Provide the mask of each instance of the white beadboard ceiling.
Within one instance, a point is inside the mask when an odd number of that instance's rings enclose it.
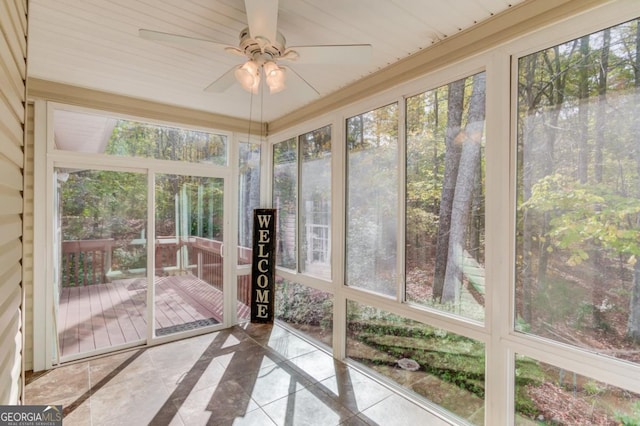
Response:
[[[233,66],[243,62],[243,58],[215,48],[155,42],[140,38],[137,31],[141,28],[213,40],[237,47],[239,33],[247,24],[243,0],[29,0],[29,44],[28,71],[30,77],[47,80],[246,119],[267,122],[283,116],[319,98],[289,73],[286,91],[273,95],[253,96],[236,85],[221,95],[202,90]],[[373,48],[372,63],[357,65],[318,65],[288,64],[325,96],[359,79],[505,10],[523,0],[279,0],[278,29],[286,38],[287,46],[346,44],[371,44]]]

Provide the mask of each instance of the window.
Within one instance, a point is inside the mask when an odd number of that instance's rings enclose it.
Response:
[[[273,206],[278,210],[277,249],[277,265],[313,276],[326,279],[331,279],[331,126],[326,126],[299,136],[297,140],[292,138],[274,145],[273,188]]]
[[[297,163],[298,155],[296,138],[293,138],[273,145],[273,207],[277,209],[276,252],[277,265],[289,269],[297,269],[296,225],[297,219],[297,198],[298,170]]]
[[[327,126],[300,136],[299,143],[301,154],[301,174],[300,179],[301,205],[300,214],[301,222],[300,231],[301,263],[300,267],[302,272],[327,279],[331,279],[330,246],[331,248],[331,126]]]
[[[485,346],[480,342],[384,311],[368,305],[347,300],[347,356],[363,364],[411,391],[432,401],[473,424],[484,424],[485,362]]]
[[[347,119],[346,123],[347,153],[347,217],[346,258],[347,272],[346,281],[348,285],[392,296],[396,294],[397,284],[396,258],[397,248],[397,168],[398,106],[396,103]]]
[[[577,425],[581,424],[602,425],[636,425],[640,419],[640,396],[585,376],[516,354],[515,371],[515,425],[530,425],[532,420],[545,424]]]
[[[407,99],[406,104],[407,137],[406,162],[406,300],[435,307],[478,320],[484,320],[484,160],[483,156],[485,111],[485,73],[483,72]]]
[[[91,153],[101,153],[118,156],[151,158],[184,162],[226,165],[227,159],[227,135],[151,124],[97,115],[57,109],[53,115],[56,123],[55,136],[55,145],[57,149],[68,151]]]
[[[319,342],[331,347],[333,335],[333,295],[327,292],[303,285],[277,276],[276,281],[276,291],[275,298],[276,318]]]
[[[253,233],[253,210],[260,207],[260,175],[261,153],[260,144],[239,143],[238,198],[238,264],[251,264],[251,253]]]
[[[640,30],[637,21],[631,21],[518,59],[518,168],[516,330],[613,357],[640,363],[640,212],[640,149],[640,99],[636,93],[640,82],[637,35]]]

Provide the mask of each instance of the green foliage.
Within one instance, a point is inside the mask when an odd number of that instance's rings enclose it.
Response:
[[[69,174],[67,181],[61,184],[61,215],[63,235],[62,240],[85,239],[116,238],[127,235],[130,239],[141,232],[146,221],[146,176],[134,173],[85,170]]]
[[[117,247],[113,250],[112,269],[116,270],[125,271],[131,269],[142,268],[146,267],[146,246],[142,246],[138,248],[128,247]]]
[[[394,103],[350,118],[346,120],[347,132],[347,145],[349,152],[352,152],[387,146],[395,146],[398,138],[398,104]]]
[[[376,324],[375,327],[363,327],[369,331],[360,330],[355,335],[358,340],[383,352],[395,359],[408,358],[415,360],[420,364],[420,369],[481,397],[484,397],[484,369],[485,365],[484,348],[482,344],[460,336],[446,334],[442,337],[438,337],[430,327],[417,327],[407,328],[391,325]]]
[[[107,154],[123,156],[152,158],[166,160],[200,163],[204,162],[221,165],[226,163],[226,136],[206,132],[152,125],[138,122],[120,120],[116,125],[106,149]]]
[[[516,330],[521,332],[528,333],[531,331],[531,324],[530,324],[524,320],[521,316],[517,316],[515,320],[515,328]]]
[[[299,325],[308,325],[319,326],[324,330],[331,330],[333,323],[333,298],[331,294],[287,280],[281,279],[277,284],[275,296],[275,314],[277,318],[286,322]]]
[[[515,399],[514,403],[515,407],[515,412],[525,417],[532,418],[536,416],[539,412],[538,408],[535,403],[527,394],[525,387],[520,386],[516,388],[515,393]]]
[[[580,184],[574,179],[556,172],[541,179],[533,186],[531,198],[521,205],[521,209],[541,214],[551,213],[550,228],[547,233],[538,238],[549,238],[555,248],[569,251],[568,265],[575,266],[589,258],[588,250],[595,245],[611,252],[634,257],[640,255],[640,230],[636,226],[636,218],[640,211],[640,200],[632,197],[623,197],[598,186]]]
[[[595,381],[591,380],[590,380],[583,384],[583,389],[586,394],[590,396],[594,396],[599,394],[603,392],[604,389]]]
[[[640,426],[640,401],[636,401],[633,406],[631,413],[620,412],[616,412],[615,416],[616,420],[620,422],[624,426]]]
[[[361,361],[375,364],[386,365],[402,358],[414,359],[420,366],[420,371],[424,371],[481,397],[484,395],[485,354],[483,343],[436,328],[370,307],[353,302],[349,302],[347,307],[348,333],[350,337],[385,354]]]
[[[529,386],[537,386],[541,384],[546,380],[545,375],[538,362],[531,358],[519,355],[517,354],[515,368],[515,411],[523,416],[531,418],[538,414],[539,410],[534,401],[528,395],[527,390]]]

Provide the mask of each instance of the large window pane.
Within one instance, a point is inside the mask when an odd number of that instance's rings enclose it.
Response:
[[[55,175],[57,179],[57,208],[56,251],[55,297],[57,317],[58,345],[62,358],[146,339],[147,329],[146,305],[147,285],[147,238],[147,175],[138,173],[90,170],[73,170],[57,168]]]
[[[276,291],[275,300],[276,318],[307,335],[313,339],[332,347],[333,313],[333,295],[329,293],[287,280],[278,276],[276,280]]]
[[[124,120],[98,115],[61,110],[55,110],[54,115],[55,123],[55,141],[57,149],[78,152],[103,153],[118,156],[139,157],[208,164],[225,165],[227,160],[227,136],[213,133],[156,125],[128,120]]]
[[[627,391],[563,369],[516,354],[515,373],[515,424],[524,426],[534,424],[569,425],[640,425],[640,396]]]
[[[211,178],[166,174],[156,174],[155,199],[156,234],[155,239],[155,331],[158,336],[214,325],[223,321],[223,269],[222,245],[223,241],[223,199],[224,181],[220,178]]]
[[[347,356],[384,375],[402,386],[439,405],[473,424],[484,424],[485,362],[485,349],[483,343],[395,315],[373,307],[348,300],[347,305]]]
[[[299,142],[301,154],[301,174],[300,178],[301,196],[301,212],[300,247],[301,271],[313,275],[328,279],[331,278],[330,248],[331,244],[330,232],[331,216],[331,126],[327,126],[320,129],[299,136]]]
[[[638,36],[640,30],[637,21],[622,24],[518,59],[518,172],[516,330],[640,363],[640,178],[640,116]]]
[[[298,168],[297,161],[298,155],[296,139],[293,138],[273,145],[273,207],[277,209],[277,242],[276,253],[277,265],[291,269],[296,269],[296,235]]]
[[[393,104],[350,118],[346,121],[347,129],[348,168],[347,181],[347,275],[346,280],[348,285],[365,289],[392,296],[396,294],[397,212],[397,164],[398,110],[397,104]]]
[[[406,300],[439,308],[481,321],[484,317],[484,166],[485,76],[483,72],[407,99],[406,104],[407,138],[406,168]]]
[[[238,185],[239,190],[238,197],[238,264],[251,264],[251,253],[253,233],[253,210],[260,207],[260,163],[261,155],[260,144],[239,143],[239,169],[238,174],[239,178]]]

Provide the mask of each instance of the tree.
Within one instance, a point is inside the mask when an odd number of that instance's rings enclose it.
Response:
[[[473,88],[469,103],[468,120],[464,130],[456,138],[457,144],[461,145],[461,150],[457,177],[455,184],[455,190],[451,213],[451,223],[445,279],[441,300],[442,303],[448,303],[456,300],[460,289],[462,278],[461,260],[465,249],[465,235],[467,230],[475,185],[475,180],[478,175],[477,171],[480,167],[480,154],[483,136],[485,116],[485,73],[480,73],[473,76]]]
[[[448,84],[447,124],[445,138],[445,146],[444,175],[440,200],[439,216],[439,222],[437,234],[435,268],[433,283],[433,299],[441,302],[444,289],[447,264],[452,211],[461,153],[461,145],[455,142],[462,125],[462,120],[464,100],[465,78]]]

